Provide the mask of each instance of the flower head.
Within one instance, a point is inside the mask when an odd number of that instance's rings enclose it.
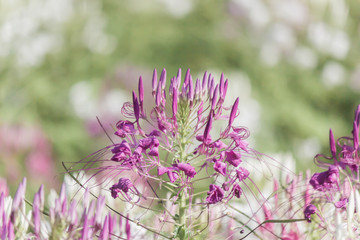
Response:
[[[252,178],[250,165],[246,163],[249,158],[261,164],[261,154],[249,147],[245,139],[249,137],[249,132],[245,127],[234,126],[235,120],[238,115],[239,97],[231,106],[224,106],[229,82],[222,73],[218,84],[212,75],[205,72],[203,79],[194,79],[188,69],[182,83],[180,68],[177,75],[171,78],[167,86],[167,71],[163,69],[159,78],[156,70],[154,70],[151,88],[154,103],[152,108],[147,109],[150,101],[145,98],[146,80],[139,78],[138,92],[132,92],[132,100],[125,103],[122,108],[123,118],[116,125],[115,135],[120,138],[111,145],[106,147],[74,165],[72,169],[80,169],[92,174],[92,178],[98,178],[103,182],[111,182],[114,178],[119,181],[109,188],[113,198],[118,198],[149,211],[154,211],[160,207],[153,205],[159,203],[164,219],[173,216],[173,221],[192,232],[196,230],[192,226],[199,226],[195,211],[192,211],[195,196],[202,198],[202,205],[209,206],[218,203],[225,204],[235,197],[241,199],[250,190],[255,199],[254,203],[260,206],[266,199],[261,195]],[[166,191],[172,195],[168,200],[174,206],[169,209],[161,196]],[[197,187],[200,181],[210,189],[205,196]],[[216,126],[225,120],[225,126],[221,130]],[[135,195],[137,201],[132,201]],[[180,217],[175,217],[175,212]]]

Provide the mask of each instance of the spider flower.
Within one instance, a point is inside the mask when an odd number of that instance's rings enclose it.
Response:
[[[19,186],[13,199],[11,196],[5,196],[4,192],[0,192],[0,233],[1,239],[65,239],[88,240],[97,238],[107,240],[109,235],[115,235],[121,238],[127,237],[129,239],[131,234],[130,227],[130,223],[128,223],[128,216],[124,216],[127,220],[127,225],[125,230],[118,223],[118,217],[105,210],[105,196],[100,196],[96,199],[89,201],[89,191],[87,190],[83,197],[83,205],[79,204],[76,200],[69,201],[66,191],[66,187],[64,184],[58,197],[53,189],[49,198],[49,204],[45,205],[45,197],[43,186],[40,187],[38,192],[35,193],[33,201],[30,205],[30,210],[26,212],[25,204],[26,178],[19,184]],[[121,222],[121,215],[119,219]]]
[[[315,162],[320,167],[326,169],[326,171],[314,174],[311,178],[309,182],[314,191],[308,198],[304,211],[305,218],[312,224],[317,224],[324,230],[324,234],[333,238],[340,239],[358,239],[360,236],[360,225],[358,220],[360,211],[360,196],[359,191],[360,187],[359,180],[360,175],[359,170],[360,165],[359,152],[359,133],[360,105],[356,108],[351,136],[340,137],[336,141],[331,128],[329,133],[330,151],[331,155],[327,156],[322,154],[315,155]]]
[[[150,85],[140,77],[138,88],[138,92],[132,91],[132,101],[124,103],[122,110],[123,118],[117,122],[115,134],[116,140],[111,139],[112,144],[100,150],[71,166],[72,171],[83,170],[99,181],[102,183],[119,182],[108,188],[113,197],[129,204],[136,213],[136,208],[146,210],[138,221],[146,223],[146,212],[150,216],[160,208],[159,220],[164,226],[156,230],[156,234],[162,234],[162,237],[185,239],[199,235],[208,224],[215,219],[207,218],[207,224],[199,222],[198,215],[209,210],[213,205],[225,204],[234,197],[250,204],[254,202],[260,205],[265,201],[252,179],[253,171],[250,167],[262,162],[262,155],[256,151],[250,148],[246,140],[249,136],[249,132],[246,127],[233,125],[239,113],[239,97],[229,106],[224,105],[229,81],[222,74],[218,84],[212,75],[205,72],[203,78],[194,80],[188,69],[182,82],[180,68],[177,74],[168,81],[166,70],[162,70],[159,78],[155,68],[151,84],[151,93],[154,103],[153,107],[147,108],[151,101],[146,98],[146,86]],[[201,205],[200,212],[192,211],[195,205]],[[195,204],[194,199],[201,197],[201,203]],[[166,192],[171,194],[169,199],[162,197]],[[217,127],[223,123],[223,128]],[[250,159],[253,164],[248,164]]]

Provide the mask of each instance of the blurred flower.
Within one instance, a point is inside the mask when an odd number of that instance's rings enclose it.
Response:
[[[309,48],[301,46],[299,46],[295,49],[294,53],[293,58],[294,63],[300,67],[307,69],[312,69],[316,67],[318,61],[318,57],[317,56],[313,50]]]
[[[99,239],[106,239],[113,234],[119,237],[125,237],[130,238],[131,232],[128,216],[123,216],[126,220],[126,229],[122,228],[121,223],[122,215],[116,216],[105,210],[105,197],[100,196],[96,199],[89,201],[89,193],[88,189],[83,196],[83,205],[78,204],[77,200],[72,200],[69,203],[64,184],[62,188],[59,196],[52,190],[53,194],[50,194],[49,201],[51,204],[45,206],[45,196],[43,186],[40,187],[38,192],[34,194],[34,199],[31,205],[31,209],[26,214],[25,209],[26,178],[20,184],[13,199],[11,196],[6,197],[4,193],[0,193],[0,229],[0,235],[4,239],[30,239],[34,238],[39,239],[92,239],[99,236]]]
[[[309,182],[315,191],[309,198],[307,205],[304,211],[305,217],[309,222],[316,221],[316,224],[325,230],[325,234],[336,239],[357,239],[359,235],[359,222],[355,219],[354,214],[358,215],[360,209],[360,205],[359,182],[358,184],[360,162],[359,157],[359,135],[360,113],[360,104],[355,112],[353,125],[352,136],[346,136],[335,139],[331,128],[329,134],[331,156],[326,156],[322,154],[316,154],[315,161],[319,167],[327,169],[327,171],[316,173],[312,176]],[[311,216],[316,213],[317,217]]]
[[[7,185],[7,181],[4,179],[0,177],[0,194],[3,193],[5,197],[6,196],[9,194],[9,190]]]
[[[38,127],[21,125],[8,125],[4,124],[0,126],[0,159],[7,173],[6,178],[13,180],[20,177],[25,172],[30,174],[31,179],[39,180],[54,184],[54,164],[52,154],[51,144],[42,129]],[[23,158],[25,162],[25,167],[20,166]]]
[[[345,69],[344,68],[341,64],[334,62],[328,62],[324,67],[322,74],[322,80],[325,86],[325,87],[332,88],[341,84],[345,81],[346,73]]]

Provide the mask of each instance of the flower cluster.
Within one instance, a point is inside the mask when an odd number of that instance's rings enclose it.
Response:
[[[359,134],[360,112],[360,105],[356,109],[353,125],[352,136],[339,137],[336,142],[331,128],[329,136],[331,156],[326,156],[322,154],[318,154],[315,158],[317,165],[328,170],[319,173],[315,173],[310,179],[309,183],[314,190],[314,194],[310,195],[304,213],[305,217],[309,222],[316,221],[320,228],[326,230],[325,233],[338,239],[358,239],[360,235],[359,212],[360,214],[359,173],[360,162],[359,155]]]
[[[45,196],[43,186],[40,187],[38,191],[34,196],[33,202],[31,203],[25,199],[26,185],[26,178],[20,183],[13,200],[10,196],[5,196],[4,192],[0,192],[0,233],[1,239],[75,239],[84,240],[97,238],[104,240],[109,239],[109,236],[114,235],[130,239],[131,235],[130,223],[127,216],[122,228],[122,217],[105,211],[105,196],[99,196],[97,200],[94,199],[90,201],[89,191],[87,190],[84,195],[82,204],[75,200],[68,202],[64,184],[59,195],[49,200],[49,205],[45,205]],[[26,213],[25,201],[31,206],[31,210]]]
[[[206,224],[198,221],[198,216],[209,210],[210,205],[228,203],[232,198],[241,199],[249,204],[257,203],[260,207],[265,200],[252,179],[252,169],[262,162],[261,154],[249,147],[246,140],[250,133],[245,127],[235,126],[234,122],[239,113],[238,107],[240,99],[235,100],[232,106],[224,106],[225,99],[228,87],[228,81],[222,73],[219,83],[215,82],[214,77],[206,72],[202,79],[193,79],[188,69],[181,85],[181,68],[167,85],[165,68],[161,73],[159,78],[155,68],[153,75],[151,91],[155,104],[149,111],[145,110],[149,101],[145,99],[144,83],[140,76],[138,87],[138,93],[132,91],[132,101],[124,103],[122,110],[123,118],[116,125],[115,135],[119,138],[118,142],[111,139],[112,144],[71,166],[71,171],[83,170],[102,183],[110,184],[109,189],[113,198],[121,200],[131,205],[133,210],[137,208],[150,212],[150,216],[160,208],[159,220],[162,226],[156,233],[170,238],[175,237],[182,239],[200,234],[213,219],[208,219]],[[134,219],[140,223],[144,222],[144,214]],[[224,128],[220,130],[216,124],[225,120]],[[201,207],[199,211],[192,211],[197,204]],[[197,198],[203,199],[198,203],[194,204]],[[246,192],[251,193],[246,197],[242,197]],[[248,164],[248,159],[252,159],[252,164]],[[168,192],[170,197],[164,198]],[[96,186],[87,186],[91,188]]]

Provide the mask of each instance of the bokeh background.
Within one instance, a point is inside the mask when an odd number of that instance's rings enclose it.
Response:
[[[360,24],[360,9],[356,0],[206,0],[45,0],[1,0],[0,5],[0,182],[5,180],[14,188],[25,175],[30,184],[37,187],[41,183],[58,189],[63,177],[61,162],[77,161],[110,143],[96,119],[97,115],[105,128],[112,132],[111,125],[119,121],[122,102],[130,100],[131,89],[135,88],[139,75],[143,76],[145,84],[150,84],[153,69],[167,68],[168,76],[174,76],[178,68],[191,68],[192,76],[200,76],[206,70],[219,77],[222,71],[230,81],[228,99],[231,104],[239,95],[241,116],[238,124],[249,127],[251,134],[251,143],[254,148],[275,158],[297,171],[302,171],[311,166],[314,155],[321,152],[328,153],[328,129],[333,128],[336,137],[350,134],[354,109],[360,102]]]

